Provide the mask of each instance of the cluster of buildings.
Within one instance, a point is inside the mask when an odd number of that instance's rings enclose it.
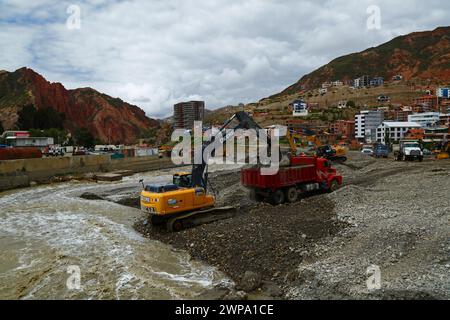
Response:
[[[397,142],[401,139],[407,138],[423,140],[425,142],[441,142],[445,140],[449,134],[450,114],[444,114],[437,112],[430,112],[409,114],[406,121],[397,121],[386,118],[386,112],[383,110],[371,110],[369,111],[362,111],[355,116],[355,138],[364,143],[377,143],[389,144]]]
[[[374,87],[383,85],[384,83],[384,78],[382,77],[376,77],[372,78],[367,75],[363,76],[355,79],[348,82],[348,85],[355,88]]]
[[[363,75],[363,76],[350,80],[345,83],[343,81],[339,80],[328,82],[323,83],[321,88],[319,89],[321,94],[322,94],[326,93],[328,88],[333,87],[340,87],[344,85],[345,84],[351,87],[358,88],[371,87],[375,87],[380,86],[384,84],[384,78],[382,77],[373,77],[373,78],[368,75]]]

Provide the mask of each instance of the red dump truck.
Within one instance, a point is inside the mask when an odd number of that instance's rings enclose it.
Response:
[[[301,194],[319,190],[331,192],[342,186],[343,179],[341,175],[337,174],[336,169],[332,167],[331,162],[323,158],[302,156],[292,157],[290,161],[290,165],[286,167],[280,167],[278,173],[274,175],[262,175],[260,168],[241,169],[241,181],[242,185],[249,189],[251,198],[257,201],[268,201],[275,205],[281,204],[285,202],[295,202]]]

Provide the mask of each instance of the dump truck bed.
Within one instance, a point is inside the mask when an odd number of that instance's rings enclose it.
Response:
[[[262,175],[260,168],[241,169],[241,182],[243,186],[247,187],[263,189],[277,188],[295,185],[301,183],[313,182],[317,180],[316,166],[312,165],[301,165],[279,168],[278,174],[272,175]]]

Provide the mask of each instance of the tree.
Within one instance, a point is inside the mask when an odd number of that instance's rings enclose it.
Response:
[[[145,142],[149,144],[156,144],[157,128],[155,127],[151,128],[148,128],[142,131],[139,138],[144,139]]]
[[[62,113],[60,113],[53,108],[49,107],[37,110],[33,105],[25,105],[22,109],[18,114],[19,117],[17,123],[18,127],[22,130],[39,129],[44,130],[53,128],[60,129],[64,128],[63,123],[64,125],[65,115]]]
[[[87,148],[91,148],[95,146],[95,139],[93,135],[85,128],[78,128],[75,132],[73,137],[75,144],[79,146],[83,146]]]
[[[22,130],[28,130],[36,127],[34,125],[34,120],[36,116],[37,111],[33,105],[27,105],[22,108],[22,110],[18,112],[18,117],[17,126]]]
[[[356,107],[356,105],[354,101],[352,100],[351,100],[347,102],[347,107],[354,108]]]

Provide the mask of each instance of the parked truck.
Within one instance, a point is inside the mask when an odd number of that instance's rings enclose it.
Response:
[[[420,144],[418,140],[400,140],[399,144],[394,152],[397,161],[412,161],[416,160],[423,161],[423,159],[424,155]]]
[[[274,175],[262,175],[260,168],[250,168],[241,170],[241,184],[250,190],[250,197],[254,200],[259,202],[268,201],[275,206],[286,202],[292,203],[297,201],[300,195],[314,191],[326,191],[331,192],[339,188],[342,184],[343,180],[342,176],[337,174],[336,170],[329,160],[320,157],[302,156],[296,156],[291,159],[290,165],[286,167],[280,167],[278,173]]]
[[[373,153],[373,157],[378,158],[388,158],[389,154],[389,147],[383,144],[377,144],[374,146]]]

